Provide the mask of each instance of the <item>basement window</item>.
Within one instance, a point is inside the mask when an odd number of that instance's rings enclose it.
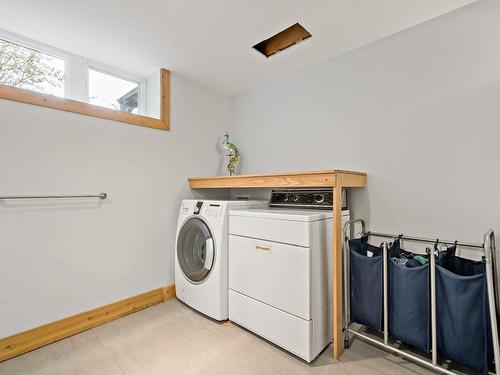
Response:
[[[169,130],[170,73],[164,68],[148,77],[139,77],[85,58],[0,29],[0,99],[6,99],[78,113],[163,130]]]
[[[299,43],[311,37],[312,36],[303,26],[297,23],[259,43],[252,47],[264,55],[264,56],[269,57],[273,55]]]

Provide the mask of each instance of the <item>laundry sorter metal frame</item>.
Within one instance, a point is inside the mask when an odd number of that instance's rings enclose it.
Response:
[[[344,269],[344,317],[345,321],[343,331],[345,348],[349,348],[349,333],[388,351],[398,354],[407,359],[421,365],[447,375],[455,375],[457,374],[437,364],[438,350],[437,346],[436,317],[436,252],[434,248],[430,252],[430,269],[431,329],[431,360],[424,359],[413,354],[395,347],[389,344],[388,273],[388,249],[387,242],[383,242],[383,342],[367,335],[350,328],[350,291],[349,242],[350,237],[347,232],[353,224],[361,224],[361,234],[375,237],[393,239],[399,238],[403,240],[432,244],[456,245],[467,248],[482,249],[484,253],[482,257],[485,264],[488,303],[490,307],[489,313],[492,335],[495,369],[495,374],[500,375],[500,354],[497,324],[497,314],[499,310],[499,296],[496,257],[495,234],[493,228],[484,233],[484,240],[482,244],[451,241],[375,232],[366,232],[365,224],[362,219],[355,219],[345,223],[343,228],[344,240],[343,265]]]

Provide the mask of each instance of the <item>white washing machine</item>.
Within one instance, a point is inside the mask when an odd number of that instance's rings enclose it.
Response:
[[[175,264],[175,282],[177,298],[202,313],[216,320],[228,320],[228,209],[235,209],[265,206],[268,202],[258,201],[223,201],[201,200],[184,200],[181,204],[177,226]]]

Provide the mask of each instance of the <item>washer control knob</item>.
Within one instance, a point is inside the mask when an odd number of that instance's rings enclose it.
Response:
[[[286,202],[289,200],[289,195],[287,194],[286,193],[283,197],[283,201]]]
[[[294,202],[298,202],[300,197],[299,196],[298,194],[294,194],[292,198],[292,199]]]
[[[323,194],[315,194],[314,197],[314,203],[319,204],[323,203],[325,198]]]

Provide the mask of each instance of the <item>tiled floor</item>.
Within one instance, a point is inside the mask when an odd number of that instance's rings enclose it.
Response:
[[[163,303],[7,361],[0,363],[0,375],[65,374],[141,375],[160,374],[164,375],[201,374],[212,375],[235,374],[240,375],[251,374],[288,375],[311,374],[413,374],[433,374],[430,371],[379,350],[356,339],[351,348],[345,352],[340,362],[334,364],[331,359],[331,347],[327,349],[312,364],[308,364],[290,355],[273,345],[234,325],[225,325],[211,321],[176,300],[171,300]]]

